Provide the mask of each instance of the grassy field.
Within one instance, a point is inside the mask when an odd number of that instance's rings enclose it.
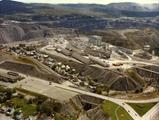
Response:
[[[103,108],[104,112],[105,112],[110,116],[112,120],[133,120],[129,114],[121,107],[118,105],[114,103],[109,101],[105,101],[103,105]]]
[[[12,102],[16,109],[17,108],[21,108],[21,109],[23,112],[24,117],[29,117],[27,116],[33,115],[37,112],[36,107],[38,107],[34,104],[27,104],[27,101],[24,99],[16,98],[14,98],[10,100],[11,104]]]
[[[143,104],[137,103],[139,104],[135,103],[127,103],[141,116],[142,116],[152,108],[156,103],[149,103]]]

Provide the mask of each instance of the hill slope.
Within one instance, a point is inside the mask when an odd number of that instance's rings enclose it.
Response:
[[[130,2],[124,3],[112,3],[107,5],[93,4],[60,4],[56,5],[52,4],[38,4],[40,3],[28,4],[19,2],[8,0],[4,0],[0,1],[0,14],[4,15],[7,14],[23,13],[40,14],[48,14],[57,15],[58,12],[58,15],[69,14],[81,14],[97,16],[109,16],[113,17],[120,16],[125,16],[148,17],[153,15],[154,16],[158,16],[159,14],[159,8],[157,4],[139,5],[141,4],[133,3],[128,3]],[[41,12],[42,11],[44,12]]]
[[[151,47],[155,49],[156,48],[158,48],[159,44],[159,30],[155,29],[148,28],[144,29],[131,29],[115,30],[110,30],[96,31],[91,34],[97,34],[103,36],[103,42],[106,42],[117,46],[121,46],[126,48],[135,49],[140,49],[144,47],[144,45],[151,45]]]
[[[27,4],[19,2],[17,2],[9,0],[4,0],[0,1],[0,14],[11,14],[19,12],[21,13],[25,12],[23,13],[31,12],[31,11],[28,7],[27,9]]]

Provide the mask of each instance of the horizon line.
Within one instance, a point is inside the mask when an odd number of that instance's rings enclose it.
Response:
[[[118,3],[132,3],[144,5],[149,4],[159,4],[159,2],[155,2],[149,3],[150,2],[146,3],[134,2],[129,1],[131,2],[127,1],[123,1],[119,2],[120,1],[116,2],[102,3],[98,3],[94,2],[90,3],[92,2],[54,2],[56,3],[50,2],[44,2],[46,1],[42,2],[41,1],[39,2],[35,2],[37,1],[33,2],[34,1],[29,2],[30,1],[26,2],[26,0],[12,0],[10,1],[15,1],[25,3],[32,4],[36,3],[34,4],[38,3],[36,4],[52,4],[56,5],[61,4],[91,4],[102,5],[106,5],[114,3],[120,4]],[[1,1],[3,0],[0,0]]]

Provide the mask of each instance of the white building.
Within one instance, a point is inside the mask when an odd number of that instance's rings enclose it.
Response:
[[[144,45],[144,49],[145,51],[149,51],[151,48],[151,46],[149,45]]]

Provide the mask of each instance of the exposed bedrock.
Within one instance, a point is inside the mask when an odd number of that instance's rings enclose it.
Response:
[[[4,26],[0,26],[0,43],[5,43],[14,41],[18,41],[22,40],[25,34],[23,29],[20,27],[16,25],[6,25]]]
[[[63,104],[62,105],[61,113],[68,114],[75,116],[78,116],[78,119],[76,120],[110,120],[110,118],[108,114],[106,112],[105,114],[101,106],[100,105],[102,102],[94,107],[89,109],[90,110],[85,109],[83,105],[83,99],[84,101],[88,101],[92,98],[94,103],[95,102],[102,101],[95,98],[87,96],[76,96],[74,97],[67,102]],[[92,105],[91,103],[90,105]]]
[[[52,36],[53,34],[53,33],[52,29],[51,29],[47,27],[35,24],[30,24],[32,25],[26,24],[1,24],[0,27],[0,43],[7,43],[17,41],[27,40],[35,38],[41,38],[49,36]]]
[[[90,118],[90,120],[111,120],[111,119],[107,113],[106,115],[105,111],[104,113],[101,106],[99,106],[95,108],[88,111],[87,112],[88,118]]]

